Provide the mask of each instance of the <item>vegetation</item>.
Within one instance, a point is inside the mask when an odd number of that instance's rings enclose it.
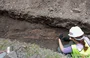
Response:
[[[22,55],[26,58],[31,58],[29,57],[35,58],[33,57],[44,58],[65,58],[67,57],[59,53],[53,51],[49,49],[41,48],[37,45],[36,44],[32,44],[23,42],[15,41],[17,40],[12,41],[7,39],[0,39],[0,50],[6,50],[8,46],[13,46],[13,50],[16,52],[18,53],[16,54],[20,54],[20,58]]]

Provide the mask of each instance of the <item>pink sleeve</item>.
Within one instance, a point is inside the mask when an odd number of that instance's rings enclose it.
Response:
[[[73,52],[72,51],[72,49],[70,45],[69,47],[65,48],[64,48],[62,52],[65,54]]]
[[[72,47],[70,46],[65,48],[64,48],[62,52],[66,54],[67,53],[71,53],[72,51]],[[82,44],[77,44],[76,46],[79,51],[82,50],[83,47]]]

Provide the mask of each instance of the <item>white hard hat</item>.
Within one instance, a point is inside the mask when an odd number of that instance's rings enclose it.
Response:
[[[69,34],[67,34],[71,37],[78,37],[83,35],[84,33],[81,29],[80,27],[76,26],[74,27],[73,27],[69,30]]]

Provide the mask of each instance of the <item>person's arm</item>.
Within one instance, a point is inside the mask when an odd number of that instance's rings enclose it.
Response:
[[[72,51],[72,50],[71,46],[64,48],[62,52],[65,54],[73,52]]]
[[[71,53],[72,51],[72,50],[71,46],[64,48],[64,47],[60,39],[58,39],[59,43],[60,50],[65,54],[67,53]]]
[[[61,50],[62,52],[64,48],[62,43],[60,39],[58,39],[59,43],[59,46]]]
[[[77,44],[79,43],[79,42],[72,38],[68,38]]]

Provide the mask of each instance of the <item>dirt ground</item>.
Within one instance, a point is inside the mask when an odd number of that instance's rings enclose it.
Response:
[[[49,26],[36,23],[31,23],[24,21],[18,21],[20,20],[10,18],[4,15],[5,16],[0,15],[0,36],[1,38],[5,38],[13,40],[15,40],[15,39],[23,42],[32,43],[38,44],[40,47],[50,49],[54,51],[56,51],[58,46],[58,42],[57,38],[60,34],[61,33],[66,34],[64,35],[65,37],[68,33],[68,30],[64,28],[57,28],[49,27]],[[67,43],[68,42],[64,42],[63,44]]]

